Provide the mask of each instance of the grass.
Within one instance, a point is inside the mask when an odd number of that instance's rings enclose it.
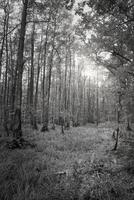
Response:
[[[113,129],[109,126],[101,125],[98,127],[89,125],[82,127],[72,128],[61,135],[60,127],[56,127],[56,131],[52,130],[48,132],[42,133],[39,131],[35,131],[31,130],[26,126],[23,131],[25,139],[37,144],[35,148],[31,148],[10,150],[5,147],[5,138],[1,137],[0,142],[0,200],[72,200],[115,200],[113,199],[122,200],[134,200],[134,172],[133,168],[134,160],[133,142],[125,142],[121,138],[118,149],[116,152],[111,151],[114,145],[114,141],[112,139],[112,133]]]

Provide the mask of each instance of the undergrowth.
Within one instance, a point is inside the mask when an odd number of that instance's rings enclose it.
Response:
[[[20,149],[10,150],[5,147],[3,137],[0,141],[1,146],[0,149],[0,200],[76,200],[134,200],[134,181],[133,158],[128,155],[134,155],[132,146],[129,145],[124,142],[119,148],[117,152],[113,152],[111,151],[113,143],[112,138],[112,129],[100,127],[98,129],[94,127],[87,127],[89,126],[67,130],[63,136],[58,128],[54,131],[44,133],[40,133],[40,131],[32,132],[26,128],[24,131],[24,137],[37,144],[34,148]]]

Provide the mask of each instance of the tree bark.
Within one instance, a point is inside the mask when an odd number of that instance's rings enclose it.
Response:
[[[41,38],[40,47],[38,57],[38,61],[37,74],[36,87],[35,91],[34,106],[34,113],[35,111],[34,121],[37,127],[37,111],[38,97],[38,91],[39,83],[40,69],[41,69],[40,64],[41,55],[42,45],[41,47],[42,43],[42,36]]]
[[[121,112],[120,114],[122,106],[121,103],[121,97],[122,95],[119,91],[118,96],[118,105],[119,103],[117,110],[118,108],[117,113],[117,129],[115,131],[116,134],[115,137],[116,142],[115,140],[115,145],[113,149],[115,152],[117,150],[119,137],[120,129],[120,116]]]
[[[15,80],[14,85],[14,93],[16,93],[16,96],[13,103],[14,105],[16,102],[15,109],[15,113],[13,122],[15,127],[14,131],[14,135],[16,138],[20,138],[22,135],[22,126],[21,121],[22,123],[21,114],[22,96],[22,84],[23,68],[24,62],[23,58],[24,46],[25,37],[26,29],[26,22],[27,16],[28,2],[30,1],[26,0],[24,1],[23,2],[23,8],[22,12],[21,25],[19,35],[19,40],[17,56],[16,66],[17,80]],[[17,85],[17,89],[16,87]],[[17,121],[16,119],[17,117]]]
[[[7,16],[7,5],[4,9],[5,14],[4,19],[3,33],[2,42],[0,52],[0,81],[1,79],[2,65],[2,60],[4,48],[5,41],[6,35],[6,31],[7,27],[6,29],[7,25],[7,18],[10,16]]]
[[[30,116],[31,120],[29,121],[31,121],[31,125],[33,129],[37,129],[36,119],[35,115],[34,104],[34,44],[35,36],[34,38],[35,34],[35,23],[33,22],[32,32],[31,37],[31,73],[30,77],[31,75],[30,80],[30,92],[29,90],[30,94]]]
[[[4,88],[3,103],[4,106],[3,107],[4,111],[3,109],[4,118],[3,116],[4,120],[4,127],[7,127],[8,116],[8,112],[7,105],[8,107],[7,103],[8,89],[8,70],[9,58],[8,60],[9,55],[8,50],[9,52],[8,47],[8,42],[7,33],[6,35],[6,69],[5,74],[5,78],[4,82],[5,80]],[[6,34],[8,31],[8,26],[9,14],[8,14],[6,22]],[[7,136],[9,135],[7,132]],[[6,129],[7,131],[7,128]]]
[[[48,77],[48,81],[47,94],[45,110],[44,120],[43,122],[43,126],[41,130],[43,132],[48,131],[49,115],[49,109],[50,97],[51,81],[52,70],[53,64],[54,50],[55,44],[56,30],[57,26],[56,21],[56,17],[55,20],[53,35],[52,44],[52,48],[50,56],[49,66]]]
[[[50,24],[49,20],[47,24],[46,35],[44,47],[44,59],[43,74],[42,89],[42,99],[43,103],[42,108],[43,106],[42,111],[43,111],[42,114],[42,120],[44,124],[45,118],[45,111],[46,113],[45,108],[45,79],[46,65],[46,61],[47,57],[46,59],[47,54],[47,50],[48,38],[49,24],[50,26],[49,22]]]

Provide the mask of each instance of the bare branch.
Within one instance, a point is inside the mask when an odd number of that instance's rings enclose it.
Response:
[[[133,62],[128,58],[122,55],[118,52],[117,52],[114,50],[113,49],[112,55],[114,56],[118,56],[131,63]]]

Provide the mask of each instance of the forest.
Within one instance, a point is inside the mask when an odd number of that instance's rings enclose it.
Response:
[[[134,4],[133,0],[0,0],[0,181],[0,200],[123,200],[134,200],[134,195]]]

